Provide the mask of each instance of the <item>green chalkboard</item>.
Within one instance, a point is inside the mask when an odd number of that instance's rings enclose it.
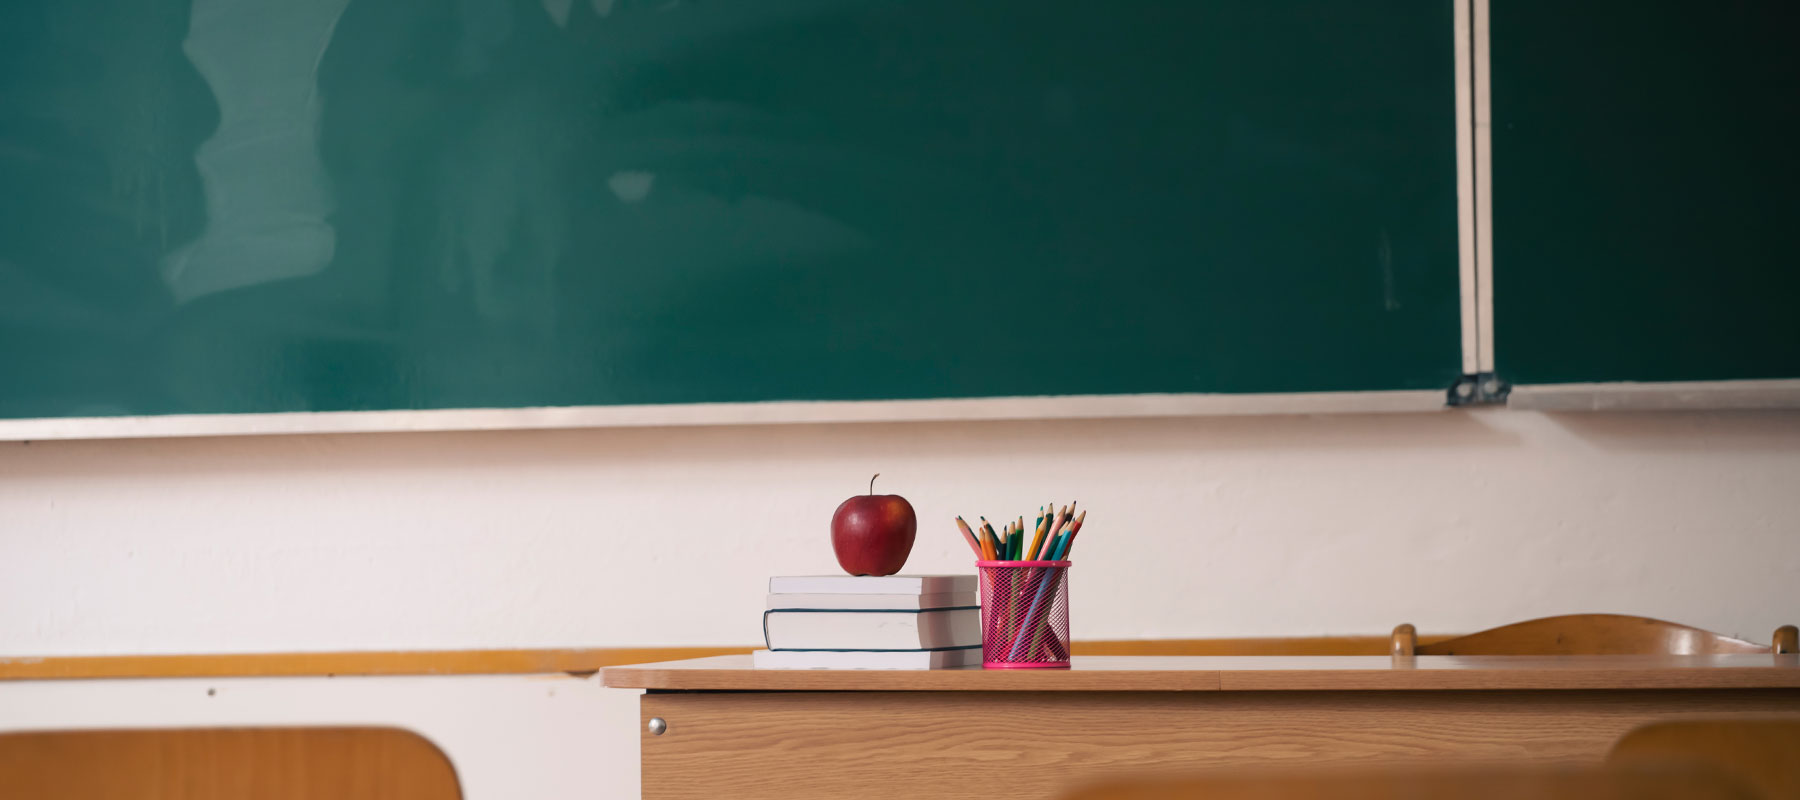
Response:
[[[1459,372],[1452,8],[1450,0],[761,0],[97,0],[8,0],[0,11],[0,417],[1178,392],[1269,392],[1446,388]]]
[[[1792,234],[1800,209],[1800,57],[1793,45],[1800,5],[1780,2],[1494,0],[1492,4],[1492,50],[1495,367],[1501,376],[1517,383],[1750,379],[1800,376],[1800,264]]]

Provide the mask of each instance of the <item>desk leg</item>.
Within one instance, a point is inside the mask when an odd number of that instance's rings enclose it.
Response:
[[[663,735],[642,734],[643,797],[652,800],[736,798],[776,800],[918,798],[933,800],[1055,797],[1080,783],[1104,777],[1136,776],[1155,770],[1253,766],[1285,768],[1331,764],[1461,760],[1593,763],[1626,731],[1651,719],[1800,712],[1800,690],[1694,690],[1690,691],[1139,692],[651,692],[641,699],[642,723],[660,717],[668,725]]]

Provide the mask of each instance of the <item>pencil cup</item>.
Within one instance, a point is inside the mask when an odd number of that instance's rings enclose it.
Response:
[[[1039,668],[1069,668],[1069,630],[1068,575],[1069,561],[984,561],[976,563],[982,574],[981,609],[984,667],[993,669]]]

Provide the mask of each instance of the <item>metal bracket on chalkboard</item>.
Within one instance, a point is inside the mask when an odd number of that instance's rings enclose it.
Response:
[[[1455,407],[1461,407],[1491,405],[1505,405],[1512,386],[1491,372],[1464,374],[1448,391],[1447,405]]]

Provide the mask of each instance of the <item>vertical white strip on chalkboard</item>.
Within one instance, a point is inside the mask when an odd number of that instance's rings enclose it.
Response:
[[[1454,58],[1457,184],[1458,200],[1458,238],[1462,373],[1471,374],[1479,371],[1480,336],[1477,284],[1476,238],[1476,182],[1474,153],[1473,54],[1472,0],[1455,0],[1454,6]]]
[[[1494,242],[1493,185],[1490,20],[1490,0],[1473,0],[1473,120],[1475,173],[1475,248],[1476,310],[1479,372],[1495,371],[1493,265]]]

